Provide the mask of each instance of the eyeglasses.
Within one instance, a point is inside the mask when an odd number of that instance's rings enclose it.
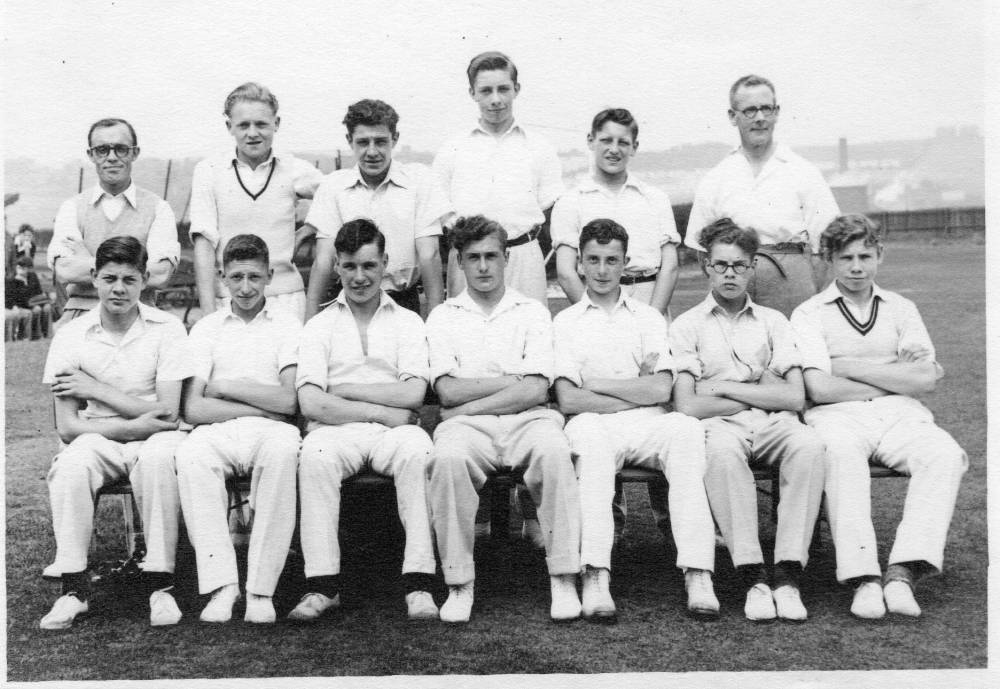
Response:
[[[100,145],[92,147],[87,151],[98,160],[105,160],[113,150],[117,158],[122,159],[132,154],[136,149],[136,147],[123,144],[117,144],[113,145]]]
[[[758,113],[762,114],[765,118],[769,118],[777,114],[781,106],[775,105],[773,106],[765,105],[763,106],[753,106],[740,110],[733,110],[747,119],[755,119]]]
[[[718,274],[723,274],[730,268],[738,275],[742,274],[752,267],[752,265],[745,262],[740,261],[732,263],[721,261],[710,262],[706,261],[706,265]]]

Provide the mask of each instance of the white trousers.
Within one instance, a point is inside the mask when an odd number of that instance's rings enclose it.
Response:
[[[228,495],[225,482],[232,477],[251,475],[249,500],[253,524],[249,544],[246,590],[252,594],[272,596],[284,565],[294,529],[296,502],[296,472],[300,441],[299,430],[291,424],[259,417],[242,418],[196,427],[176,451],[178,488],[187,530],[196,554],[200,594],[207,594],[223,586],[238,583],[236,558],[228,524]]]
[[[758,532],[757,492],[751,465],[779,466],[780,496],[773,561],[794,561],[806,566],[808,559],[808,551],[822,499],[825,459],[823,442],[813,429],[801,423],[793,412],[769,412],[754,408],[732,415],[702,419],[706,432],[706,451],[707,467],[705,483],[712,512],[724,538],[734,566],[764,563]]]
[[[504,272],[504,283],[528,297],[536,299],[544,305],[547,305],[547,283],[544,260],[539,243],[535,241],[509,248],[509,257]],[[448,268],[448,296],[458,296],[466,287],[465,276],[458,264],[456,252],[452,249],[449,253]]]
[[[714,526],[704,486],[705,462],[705,434],[701,423],[692,417],[653,406],[608,414],[583,413],[573,418],[566,424],[565,431],[576,459],[581,511],[581,566],[610,568],[614,529],[612,509],[616,473],[626,465],[641,467],[663,472],[669,484],[669,505],[670,521],[677,550],[677,567],[714,570]]]
[[[93,522],[97,492],[102,487],[127,477],[132,485],[133,494],[140,511],[147,550],[142,569],[152,572],[174,572],[179,514],[179,503],[174,461],[175,450],[187,434],[178,430],[154,434],[144,441],[117,442],[95,433],[86,433],[79,436],[61,451],[54,459],[47,478],[56,544],[55,568],[63,574],[87,570],[87,556],[93,529]]]
[[[902,395],[892,395],[868,401],[846,402],[815,407],[806,412],[806,419],[826,442],[828,462],[826,476],[827,509],[836,550],[837,579],[842,582],[855,577],[880,574],[877,545],[871,514],[869,460],[910,476],[903,513],[889,558],[889,564],[924,560],[938,570],[942,569],[945,543],[961,479],[968,466],[967,455],[948,433],[934,424],[931,412],[917,400]]]
[[[426,493],[427,467],[432,448],[430,437],[419,426],[407,425],[390,428],[380,424],[359,422],[316,428],[303,439],[299,470],[301,513],[300,530],[307,578],[340,573],[339,523],[342,481],[368,467],[374,472],[392,477],[395,485],[398,511],[406,537],[402,572],[434,574],[436,567],[432,544]]]
[[[497,469],[507,467],[524,470],[524,481],[537,508],[537,514],[545,546],[548,571],[552,575],[577,573],[579,569],[580,513],[577,484],[573,469],[568,441],[562,430],[563,417],[554,410],[541,408],[508,415],[457,416],[440,423],[434,433],[434,453],[430,474],[429,496],[436,537],[446,584],[459,585],[474,580],[474,521],[479,502],[478,492]]]

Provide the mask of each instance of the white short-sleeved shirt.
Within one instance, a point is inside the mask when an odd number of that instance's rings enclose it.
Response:
[[[630,276],[653,275],[659,270],[663,245],[670,243],[679,244],[681,239],[677,231],[671,204],[667,194],[647,184],[630,174],[622,188],[615,193],[589,177],[558,199],[553,209],[551,220],[551,232],[553,247],[564,245],[579,250],[579,234],[585,224],[595,219],[608,218],[620,223],[629,235],[626,274]]]
[[[49,350],[41,382],[52,385],[58,372],[70,369],[78,369],[99,381],[133,397],[148,401],[156,401],[156,383],[166,381],[182,381],[192,374],[191,364],[186,356],[186,331],[180,320],[170,314],[139,303],[139,316],[120,341],[116,341],[101,325],[100,317],[101,309],[95,308],[62,326],[56,333]],[[99,402],[90,400],[80,414],[83,418],[112,418],[120,416],[117,411]]]
[[[445,375],[461,378],[484,378],[508,375],[542,375],[552,383],[554,370],[553,363],[552,323],[548,309],[537,301],[507,286],[504,295],[489,316],[476,304],[466,290],[436,307],[427,319],[427,334],[432,384]]]
[[[462,216],[481,214],[500,223],[506,230],[510,239],[515,239],[544,221],[544,211],[554,204],[563,191],[561,164],[552,145],[539,135],[515,122],[508,130],[498,137],[478,126],[447,141],[437,154],[433,166],[456,214]]]
[[[840,358],[861,360],[881,364],[898,362],[902,350],[917,347],[926,348],[940,375],[942,371],[935,358],[935,351],[929,335],[914,303],[898,294],[873,285],[872,299],[860,313],[852,302],[842,297],[835,280],[825,289],[796,308],[791,318],[804,368],[815,368],[827,374],[831,373],[831,360]]]
[[[316,192],[306,220],[317,229],[317,238],[334,239],[340,229],[346,222],[359,218],[371,219],[386,238],[387,267],[381,287],[389,291],[406,289],[417,281],[420,272],[414,242],[418,238],[442,235],[441,223],[450,213],[448,202],[435,176],[426,166],[414,163],[406,165],[393,160],[384,181],[374,189],[365,183],[357,167],[335,171],[326,176]]]
[[[315,385],[325,391],[341,383],[364,384],[393,383],[416,378],[428,381],[428,358],[424,324],[418,315],[398,305],[386,294],[382,292],[380,304],[367,327],[367,354],[365,354],[356,322],[345,295],[342,291],[328,307],[311,318],[303,328],[299,348],[296,389],[308,384]],[[320,424],[311,421],[309,430]]]
[[[176,219],[171,207],[163,199],[158,199],[153,221],[149,228],[145,244],[149,264],[153,265],[159,261],[166,259],[176,266],[179,260],[180,246],[177,237]],[[78,225],[78,197],[74,196],[62,203],[55,218],[52,237],[47,252],[46,260],[49,267],[54,269],[56,258],[72,254],[68,240],[75,239],[83,242],[83,235]],[[109,221],[115,221],[128,203],[133,208],[137,208],[137,189],[133,181],[127,189],[117,195],[108,194],[98,185],[86,192],[88,203],[92,206],[98,206]]]
[[[189,235],[193,240],[196,235],[204,236],[215,248],[217,265],[222,266],[222,253],[228,240],[238,234],[254,234],[262,238],[268,246],[274,277],[266,289],[266,295],[282,294],[303,290],[303,281],[293,263],[296,202],[301,198],[311,198],[323,177],[322,173],[307,162],[285,153],[276,153],[255,169],[238,159],[233,150],[225,154],[211,157],[199,162],[193,171]],[[217,280],[216,297],[229,296]]]
[[[297,365],[299,336],[302,326],[298,319],[281,309],[272,308],[271,302],[265,302],[264,307],[250,322],[246,322],[232,311],[231,307],[218,310],[202,318],[193,326],[188,339],[188,354],[193,376],[204,381],[247,379],[263,385],[280,385],[279,374],[285,367]]]
[[[741,226],[756,229],[762,244],[789,242],[807,242],[817,253],[820,234],[839,213],[839,207],[818,168],[779,143],[757,177],[741,147],[735,149],[705,175],[697,187],[685,237],[685,245],[704,252],[699,236],[704,227],[721,218],[728,217]]]
[[[674,367],[667,336],[667,327],[663,316],[654,308],[623,293],[610,313],[593,303],[586,292],[580,301],[558,313],[553,320],[555,355],[555,378],[564,378],[581,387],[586,380],[596,378],[625,379],[638,378],[644,359],[654,353],[659,355],[653,371],[673,373]]]
[[[801,367],[801,358],[795,344],[795,336],[788,319],[778,311],[755,303],[748,297],[745,307],[735,316],[729,316],[710,293],[705,300],[679,316],[670,327],[670,337],[677,372],[689,372],[697,380],[719,380],[756,383],[766,369],[782,377],[792,368]]]

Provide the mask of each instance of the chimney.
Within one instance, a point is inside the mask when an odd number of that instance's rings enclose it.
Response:
[[[842,136],[839,140],[839,172],[846,172],[848,169],[848,154],[847,139]]]

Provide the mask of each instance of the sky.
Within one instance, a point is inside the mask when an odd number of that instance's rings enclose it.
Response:
[[[590,120],[602,107],[628,107],[638,119],[640,148],[655,150],[688,143],[737,141],[726,116],[728,87],[738,76],[755,71],[773,80],[782,109],[777,138],[791,145],[835,144],[840,136],[854,142],[929,137],[939,126],[983,124],[985,14],[980,0],[933,0],[750,2],[634,0],[630,2],[524,1],[401,2],[176,0],[158,3],[129,0],[2,0],[2,143],[5,157],[29,157],[52,164],[83,161],[88,124],[105,116],[121,116],[135,124],[144,156],[166,157],[202,156],[230,146],[221,109],[226,94],[241,82],[256,79],[278,95],[282,120],[277,143],[296,152],[346,149],[341,121],[348,104],[364,97],[385,99],[400,112],[400,145],[433,152],[453,133],[473,124],[478,111],[469,96],[465,68],[472,55],[495,48],[511,56],[519,68],[522,89],[515,105],[517,120],[540,128],[562,150],[583,146]]]

